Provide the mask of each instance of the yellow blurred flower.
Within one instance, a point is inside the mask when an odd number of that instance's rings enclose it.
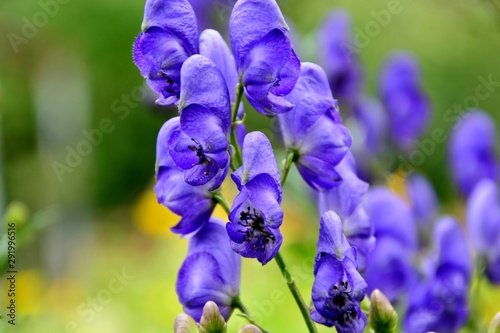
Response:
[[[154,190],[149,189],[143,193],[135,204],[133,211],[133,221],[140,231],[149,236],[166,237],[171,237],[175,236],[169,229],[173,226],[180,220],[179,216],[173,213],[167,208],[157,202],[156,196]]]

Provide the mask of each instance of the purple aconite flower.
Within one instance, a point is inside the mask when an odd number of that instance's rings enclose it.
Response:
[[[216,219],[211,219],[189,241],[188,253],[178,274],[176,289],[180,302],[183,306],[185,312],[199,322],[202,314],[203,307],[207,301],[214,301],[218,306],[223,317],[227,320],[231,315],[233,301],[239,294],[241,267],[241,258],[230,249],[223,221]]]
[[[375,244],[374,231],[372,224],[368,215],[361,202],[368,189],[368,184],[357,177],[355,161],[351,153],[348,153],[340,164],[336,168],[343,180],[340,185],[328,191],[323,192],[319,192],[319,205],[320,215],[330,210],[334,211],[341,218],[344,233],[350,245],[357,249],[357,259],[360,270],[364,269],[367,254],[372,250]]]
[[[339,9],[335,9],[330,12],[319,29],[319,33],[320,57],[328,77],[333,95],[343,103],[350,105],[354,104],[360,92],[363,79],[362,69],[352,34],[352,24],[350,16],[345,10]]]
[[[360,308],[360,304],[366,293],[367,285],[357,270],[356,257],[356,250],[350,246],[343,233],[342,221],[333,211],[328,211],[321,217],[319,238],[314,270],[315,278],[312,291],[312,297],[315,308],[310,317],[316,322],[330,327],[334,325],[339,333],[362,333],[366,325],[366,317]]]
[[[424,225],[430,225],[435,217],[437,216],[439,204],[437,196],[430,182],[421,174],[417,173],[412,173],[407,179],[406,184],[407,182],[408,195],[410,200],[413,213],[418,223]]]
[[[430,119],[431,113],[430,105],[422,86],[420,68],[417,60],[410,52],[395,52],[388,57],[381,71],[379,79],[379,91],[380,97],[386,108],[389,116],[390,129],[392,138],[396,145],[403,149],[410,149],[413,145],[425,131]]]
[[[195,15],[192,8],[187,0],[147,0],[145,7],[144,18],[142,25],[142,31],[138,36],[134,44],[133,52],[134,62],[153,90],[160,94],[157,103],[163,105],[175,103],[178,99],[180,87],[180,76],[181,66],[188,57],[198,52],[198,29]]]
[[[374,175],[371,166],[377,159],[381,160],[385,152],[384,148],[386,147],[388,121],[385,109],[382,104],[378,99],[365,96],[357,98],[352,108],[354,117],[348,120],[348,125],[353,137],[357,138],[352,142],[351,150],[356,159],[358,171],[358,175],[365,180],[371,180]]]
[[[241,82],[248,100],[257,111],[265,115],[271,116],[289,111],[293,106],[283,96],[291,92],[296,82],[300,72],[300,62],[293,50],[288,35],[288,27],[275,0],[239,0],[235,5],[231,14],[229,31],[232,48]]]
[[[446,333],[458,332],[468,319],[468,308],[467,301],[471,278],[472,260],[465,236],[458,224],[452,217],[444,217],[438,221],[434,235],[435,251],[433,260],[434,266],[429,275],[416,286],[412,290],[409,309],[405,319],[406,332],[411,333],[439,332]]]
[[[497,144],[497,135],[494,123],[490,116],[484,112],[479,110],[472,110],[457,124],[452,133],[449,144],[449,156],[453,177],[458,188],[464,196],[468,196],[479,181],[484,178],[496,180],[499,178],[499,167],[496,154]]]
[[[185,62],[181,71],[182,79],[179,104],[180,114],[180,128],[173,132],[168,141],[168,147],[172,158],[177,166],[184,170],[184,179],[188,184],[196,186],[204,185],[210,182],[210,191],[219,187],[227,174],[230,160],[228,137],[230,129],[231,115],[229,95],[225,80],[220,72],[212,61],[202,55],[194,55]]]
[[[230,221],[227,225],[227,231],[231,241],[231,245],[234,251],[245,257],[255,258],[264,265],[274,257],[282,244],[283,238],[279,229],[283,219],[283,212],[280,206],[282,198],[282,190],[277,165],[270,142],[265,135],[259,132],[252,132],[246,135],[243,146],[243,165],[233,173],[232,177],[240,191],[234,200],[229,217]]]
[[[300,76],[294,89],[286,98],[295,106],[290,112],[278,116],[285,146],[296,153],[296,163],[298,170],[305,181],[314,189],[321,190],[333,188],[340,183],[341,177],[335,168],[345,156],[351,144],[351,137],[347,128],[342,125],[336,102],[331,95],[326,75],[320,66],[310,63],[303,63]]]
[[[220,34],[216,30],[208,29],[202,32],[200,36],[200,54],[205,56],[214,62],[221,72],[226,82],[232,104],[236,103],[236,87],[238,83],[238,75],[235,62],[230,49]],[[243,139],[246,133],[246,129],[244,123],[236,124],[236,131],[239,145],[241,146],[243,142]],[[238,120],[242,120],[244,113],[243,103],[240,103],[238,111]]]
[[[484,179],[477,184],[468,199],[467,208],[467,225],[472,243],[480,261],[485,262],[485,274],[492,283],[500,284],[500,199],[497,184],[493,181],[489,179]]]
[[[368,288],[370,292],[376,289],[381,290],[391,302],[398,300],[407,295],[414,280],[414,271],[412,265],[417,246],[417,234],[416,225],[411,210],[404,201],[388,189],[381,187],[374,187],[368,191],[364,204],[375,231],[376,243],[375,248],[368,254],[364,276],[368,284]]]
[[[157,181],[155,187],[155,192],[159,203],[165,206],[176,214],[181,216],[179,223],[171,229],[175,234],[188,235],[200,229],[209,219],[214,209],[215,205],[212,194],[209,190],[209,184],[202,186],[192,186],[183,181],[183,171],[175,164],[170,156],[168,148],[168,141],[174,131],[180,130],[180,117],[175,117],[166,122],[160,130],[157,141],[156,174]]]

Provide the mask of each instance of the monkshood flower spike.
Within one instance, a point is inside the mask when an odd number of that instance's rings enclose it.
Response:
[[[255,258],[264,265],[275,257],[282,243],[283,238],[279,229],[283,219],[283,212],[280,206],[282,194],[278,169],[271,145],[266,136],[260,132],[251,132],[245,136],[243,147],[243,165],[231,175],[240,190],[234,201],[229,216],[229,222],[226,226],[233,250],[245,257]]]
[[[500,177],[498,159],[496,154],[497,146],[497,135],[495,125],[491,117],[481,110],[468,110],[466,116],[457,123],[451,135],[449,143],[449,153],[450,165],[455,183],[462,194],[466,197],[471,193],[475,186],[481,179],[486,178],[496,180]]]
[[[393,141],[400,148],[404,150],[410,149],[425,131],[429,122],[431,113],[430,104],[423,89],[421,79],[421,73],[418,61],[410,52],[400,51],[390,55],[386,61],[381,71],[379,79],[379,94],[382,101],[385,105],[389,116],[390,130]]]
[[[342,223],[339,217],[332,211],[328,211],[321,217],[319,238],[314,270],[315,276],[312,292],[312,297],[315,308],[310,317],[316,322],[330,327],[334,325],[338,333],[362,333],[366,325],[366,315],[361,311],[360,304],[366,294],[367,284],[357,270],[356,257],[356,250],[350,246],[342,231]]]
[[[351,137],[347,128],[342,125],[337,108],[337,102],[332,98],[326,75],[320,66],[310,63],[302,63],[301,74],[293,91],[285,97],[295,106],[291,111],[278,116],[284,143],[288,150],[294,152],[297,169],[305,181],[313,188],[319,190],[331,189],[339,184],[342,179],[335,167],[344,157],[349,150],[351,143]]]
[[[291,92],[298,78],[300,70],[300,62],[293,50],[288,35],[288,27],[280,10],[275,0],[238,0],[234,7],[230,19],[229,31],[232,48],[241,82],[247,99],[256,110],[264,115],[271,116],[291,110],[292,104],[283,97]]]
[[[210,184],[199,186],[193,186],[184,182],[183,170],[175,164],[170,156],[168,148],[168,142],[173,132],[180,130],[180,117],[174,117],[164,124],[159,133],[157,141],[156,174],[156,180],[155,191],[158,202],[168,208],[176,214],[181,216],[181,219],[177,225],[171,228],[172,232],[183,235],[188,235],[196,231],[204,225],[209,219],[215,207],[215,202],[213,198],[214,193],[209,191]]]
[[[148,85],[160,95],[156,102],[162,105],[172,104],[178,101],[180,86],[180,72],[182,64],[189,56],[198,53],[198,31],[195,13],[187,0],[146,0],[142,30],[134,43],[133,52],[134,61],[142,76],[146,78]]]
[[[199,322],[202,316],[203,308],[208,301],[213,301],[219,307],[221,315],[227,320],[233,311],[234,301],[238,298],[240,285],[241,263],[241,257],[232,251],[228,243],[224,222],[217,219],[211,219],[189,241],[188,254],[179,272],[177,281],[176,290],[185,312]]]
[[[471,240],[477,255],[477,261],[484,266],[486,276],[493,284],[500,284],[500,198],[498,190],[497,183],[489,179],[482,179],[476,186],[469,197],[467,204],[467,225]]]
[[[210,191],[220,186],[228,172],[230,161],[228,138],[231,124],[231,115],[229,93],[223,76],[212,61],[202,55],[194,55],[185,62],[181,71],[182,80],[179,105],[180,111],[180,129],[173,132],[168,142],[170,155],[178,167],[184,170],[184,179],[188,184],[196,186],[204,185],[210,182]]]

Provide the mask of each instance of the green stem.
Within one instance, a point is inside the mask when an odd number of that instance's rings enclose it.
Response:
[[[295,283],[293,278],[288,270],[286,265],[280,253],[278,252],[275,257],[275,261],[276,261],[295,300],[298,306],[305,321],[307,326],[310,333],[317,333],[316,327],[313,321],[311,320],[309,310],[307,305],[304,301]]]
[[[281,184],[283,187],[285,183],[292,164],[294,161],[296,157],[295,151],[289,150],[287,152],[286,158],[283,162],[283,166],[281,176]]]
[[[474,270],[476,280],[471,292],[470,297],[471,297],[470,306],[472,310],[472,315],[471,315],[468,323],[476,332],[480,332],[485,331],[487,326],[484,321],[482,316],[483,310],[481,304],[481,285],[483,281],[484,275],[485,265],[485,260],[482,258],[476,258]]]
[[[230,207],[228,203],[222,195],[221,193],[216,193],[215,195],[214,193],[213,199],[216,203],[220,204],[227,214],[229,215],[230,211]]]
[[[243,94],[243,86],[240,82],[236,88],[236,101],[233,108],[232,113],[231,136],[231,143],[235,151],[234,155],[236,162],[232,160],[231,163],[231,167],[233,171],[237,168],[242,165],[242,156],[241,151],[239,145],[237,141],[236,132],[237,121],[237,117],[239,106],[241,102]]]
[[[237,308],[241,311],[243,315],[240,315],[243,317],[247,319],[251,324],[256,326],[257,327],[264,333],[270,333],[270,332],[259,325],[257,324],[251,315],[249,311],[244,305],[239,297],[235,297],[233,300],[233,308]]]

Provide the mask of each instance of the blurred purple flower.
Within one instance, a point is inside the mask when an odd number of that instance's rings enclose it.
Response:
[[[408,177],[406,181],[410,203],[414,216],[418,224],[424,226],[429,227],[437,215],[439,207],[439,202],[433,187],[429,182],[422,174],[415,172]]]
[[[275,0],[239,0],[235,5],[231,14],[229,31],[233,52],[241,82],[248,100],[257,111],[268,116],[289,111],[293,107],[283,96],[291,92],[298,78],[300,71],[300,62],[293,50],[288,35],[288,27]]]
[[[295,152],[297,168],[304,180],[313,188],[319,190],[331,189],[339,184],[342,179],[335,168],[348,152],[351,144],[351,137],[348,130],[342,125],[336,102],[331,95],[326,75],[320,66],[310,63],[302,63],[301,74],[293,91],[286,97],[294,106],[290,112],[279,115],[279,120],[285,146]]]
[[[351,150],[356,159],[357,164],[358,174],[363,180],[371,180],[374,176],[372,169],[372,164],[378,159],[379,161],[383,159],[384,148],[386,147],[388,124],[387,114],[381,103],[378,99],[365,96],[357,98],[352,108],[354,117],[347,120],[347,125],[351,132],[352,136],[357,139],[352,142]]]
[[[209,190],[209,184],[202,186],[192,186],[183,181],[183,171],[175,164],[170,156],[168,149],[168,141],[174,131],[180,130],[180,117],[175,117],[166,122],[160,130],[157,141],[156,162],[156,180],[155,191],[158,202],[168,208],[176,214],[181,216],[181,219],[177,225],[171,228],[172,232],[183,235],[188,235],[200,229],[209,219],[215,207],[215,202],[213,199],[213,195]]]
[[[339,186],[324,192],[319,192],[319,209],[321,215],[330,210],[335,212],[341,219],[344,233],[350,245],[356,249],[357,253],[357,260],[360,270],[364,269],[367,254],[372,250],[375,244],[374,229],[370,219],[366,211],[361,202],[368,189],[369,185],[357,177],[355,161],[351,153],[348,153],[336,168],[343,180]]]
[[[485,273],[489,280],[495,284],[500,284],[500,199],[496,182],[489,179],[483,179],[475,187],[468,199],[467,206],[467,225],[473,246],[478,256],[478,261],[486,263]]]
[[[359,307],[366,293],[367,285],[357,270],[356,257],[356,250],[350,246],[343,233],[342,223],[339,217],[332,211],[328,211],[321,217],[319,238],[314,270],[315,278],[312,290],[312,297],[315,308],[310,317],[316,322],[330,327],[335,326],[338,333],[362,333],[366,325],[366,317]]]
[[[228,172],[230,159],[229,146],[227,138],[230,130],[231,117],[230,102],[226,82],[214,63],[206,57],[199,55],[194,55],[184,62],[181,72],[182,78],[179,104],[180,116],[180,128],[173,132],[168,141],[168,147],[172,158],[177,166],[184,170],[184,179],[188,184],[196,186],[204,185],[210,182],[210,191],[220,186]]]
[[[239,295],[241,267],[241,258],[231,250],[223,222],[217,219],[211,219],[189,241],[188,253],[178,274],[176,289],[180,302],[183,306],[185,312],[199,322],[202,314],[203,307],[207,301],[214,301],[218,306],[223,317],[227,320],[231,316],[233,300]]]
[[[497,135],[494,122],[489,115],[482,111],[478,110],[471,110],[467,114],[454,128],[449,143],[449,151],[450,165],[455,183],[460,191],[464,196],[468,196],[479,181],[484,178],[498,180],[499,176],[499,167],[496,154],[497,144]]]
[[[455,333],[466,323],[469,314],[467,301],[471,279],[472,265],[472,259],[465,236],[455,219],[451,217],[444,217],[438,221],[435,231],[435,248],[434,269],[428,277],[412,289],[409,308],[405,320],[405,328],[408,333],[424,333],[430,331],[444,333]]]
[[[329,79],[331,90],[335,98],[339,99],[341,103],[346,103],[351,106],[355,103],[361,90],[363,81],[363,73],[359,57],[354,42],[352,32],[352,23],[349,15],[344,9],[334,9],[327,16],[319,29],[318,42],[320,46],[319,51],[319,55]]]
[[[386,61],[381,71],[379,79],[379,91],[380,97],[388,112],[391,133],[394,143],[404,150],[411,149],[414,144],[426,130],[431,116],[431,107],[422,85],[421,78],[421,73],[418,61],[411,53],[402,51],[392,53]]]
[[[187,0],[147,0],[145,7],[144,17],[142,25],[142,31],[138,36],[134,44],[133,51],[134,62],[146,80],[150,87],[160,95],[156,102],[162,105],[166,105],[174,103],[178,100],[180,87],[180,73],[182,65],[189,56],[198,53],[198,32],[196,18],[192,8]]]
[[[375,231],[376,245],[372,252],[368,254],[364,276],[368,284],[369,292],[379,288],[391,302],[402,299],[408,293],[416,275],[412,266],[414,256],[417,249],[417,231],[414,218],[408,205],[400,198],[388,189],[381,187],[375,187],[368,191],[364,204]]]
[[[282,189],[280,183],[279,173],[271,144],[265,135],[259,132],[252,132],[246,135],[243,146],[243,165],[231,175],[237,185],[240,192],[234,200],[229,217],[230,222],[226,226],[233,250],[245,257],[255,258],[264,265],[274,257],[282,244],[283,238],[279,229],[283,219],[283,212],[280,206],[282,198]]]
[[[367,154],[373,156],[380,154],[384,146],[384,142],[387,131],[387,117],[384,108],[377,98],[361,97],[356,102],[353,109],[356,122],[358,123],[361,131],[361,136],[362,140],[357,140],[363,144],[360,154]]]

